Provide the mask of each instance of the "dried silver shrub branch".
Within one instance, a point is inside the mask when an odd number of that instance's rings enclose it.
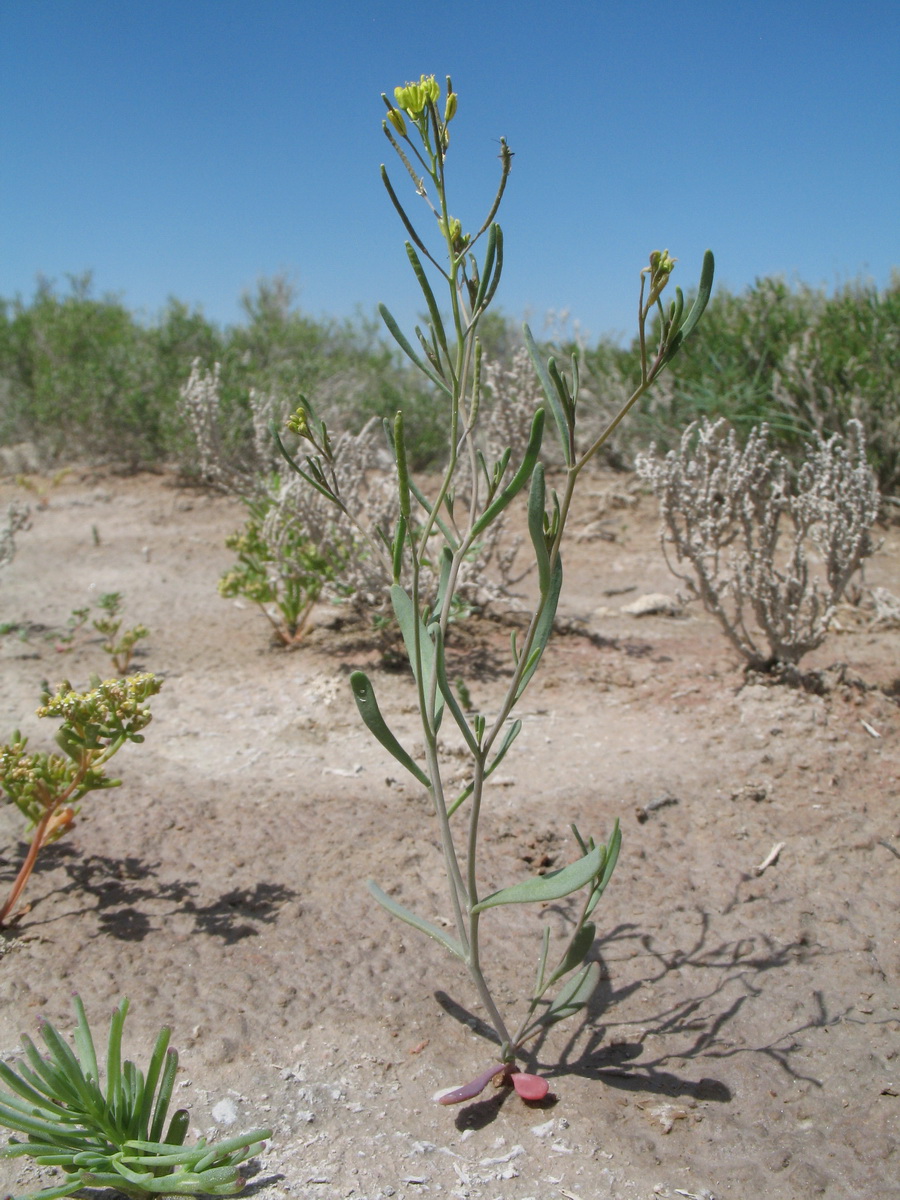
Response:
[[[687,428],[677,449],[661,459],[653,451],[637,457],[636,469],[652,488],[660,504],[662,546],[671,570],[718,620],[730,642],[755,670],[770,670],[779,664],[793,666],[823,642],[838,602],[853,574],[874,548],[870,532],[878,513],[879,495],[874,475],[867,462],[862,423],[849,421],[846,436],[818,437],[797,473],[785,457],[769,446],[767,425],[753,428],[742,450],[733,429],[723,420],[704,420]],[[821,560],[821,570],[813,569],[810,550]],[[693,574],[678,568],[686,562]],[[674,547],[675,564],[668,553]]]
[[[251,388],[249,392],[250,419],[252,430],[251,449],[248,453],[247,439],[241,436],[236,417],[227,417],[222,408],[220,386],[220,366],[216,363],[210,372],[195,359],[188,380],[181,388],[178,409],[179,415],[189,429],[196,447],[196,457],[193,465],[201,482],[226,492],[244,497],[254,492],[258,476],[277,470],[279,459],[270,432],[271,423],[282,421],[288,408],[270,395]]]
[[[0,567],[6,565],[11,562],[15,554],[15,534],[28,527],[30,512],[29,507],[13,500],[8,506],[4,524],[0,528]]]

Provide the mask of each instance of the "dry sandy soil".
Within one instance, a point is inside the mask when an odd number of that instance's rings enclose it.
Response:
[[[369,877],[432,919],[445,912],[435,823],[425,802],[359,723],[346,678],[355,667],[370,669],[384,710],[408,745],[417,741],[408,677],[382,667],[377,650],[320,624],[299,651],[274,650],[256,609],[217,597],[216,579],[232,560],[222,541],[241,521],[235,502],[178,487],[167,477],[72,477],[54,489],[0,580],[0,618],[24,630],[0,638],[0,734],[21,726],[38,744],[51,733],[32,715],[44,679],[82,684],[107,666],[98,638],[61,657],[46,634],[63,627],[70,611],[107,591],[124,592],[127,619],[152,629],[137,665],[165,677],[144,747],[126,747],[114,764],[124,786],[89,798],[75,830],[45,854],[25,896],[30,904],[0,962],[0,1054],[9,1061],[42,1016],[71,1029],[70,992],[78,990],[99,1028],[123,993],[133,1002],[125,1041],[140,1063],[161,1023],[172,1024],[182,1063],[178,1100],[190,1106],[195,1132],[272,1126],[272,1140],[252,1168],[248,1187],[260,1200],[295,1199],[648,1200],[653,1197],[786,1200],[900,1197],[900,946],[898,942],[900,784],[897,629],[878,627],[866,607],[841,612],[841,627],[804,666],[848,663],[851,674],[822,695],[747,681],[718,629],[704,613],[636,618],[619,610],[642,593],[675,590],[656,543],[653,501],[602,511],[604,493],[623,487],[622,478],[597,476],[574,524],[563,609],[597,637],[558,636],[525,700],[524,728],[485,814],[484,886],[501,886],[575,857],[570,821],[603,839],[618,816],[625,836],[618,869],[597,913],[602,984],[585,1019],[557,1026],[536,1053],[552,1094],[535,1108],[503,1089],[458,1110],[434,1104],[433,1092],[471,1077],[492,1060],[469,982],[437,946],[383,914],[364,890]],[[543,912],[504,908],[489,929],[490,974],[506,1004],[530,983],[541,921],[562,930],[569,910],[557,904]],[[466,676],[475,703],[488,710],[503,688],[509,632],[487,623],[457,636],[455,673]],[[889,528],[866,581],[900,593],[900,531]],[[0,808],[0,876],[9,881],[24,849],[18,812]],[[29,1191],[52,1178],[16,1161],[0,1165],[0,1190]],[[606,537],[577,539],[602,514]],[[780,843],[778,862],[754,872]],[[16,487],[0,486],[3,508]]]

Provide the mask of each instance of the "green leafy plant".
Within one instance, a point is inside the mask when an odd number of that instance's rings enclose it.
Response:
[[[563,580],[561,547],[578,478],[630,409],[649,388],[693,331],[710,296],[714,264],[707,252],[696,299],[688,311],[680,288],[666,307],[661,298],[676,264],[667,252],[654,252],[640,276],[638,377],[626,402],[584,447],[578,439],[579,362],[573,355],[570,375],[553,358],[546,362],[527,326],[525,339],[545,402],[533,411],[523,449],[494,452],[483,436],[483,354],[478,330],[500,282],[504,250],[502,230],[495,219],[509,176],[513,152],[501,138],[499,187],[484,221],[470,234],[450,212],[445,167],[458,100],[448,77],[444,100],[433,76],[396,89],[382,128],[419,195],[431,210],[433,235],[419,232],[382,166],[382,182],[409,236],[405,250],[425,303],[429,322],[408,339],[386,306],[379,307],[385,324],[405,355],[438,392],[443,413],[446,467],[430,492],[410,474],[403,411],[384,425],[394,460],[394,482],[398,500],[395,522],[379,528],[371,544],[392,579],[391,603],[412,671],[425,749],[418,760],[402,745],[382,715],[371,680],[359,670],[350,677],[360,716],[376,739],[428,793],[439,824],[450,914],[445,928],[409,910],[372,881],[371,894],[390,913],[438,943],[467,968],[498,1045],[497,1060],[468,1084],[441,1097],[446,1104],[472,1098],[494,1077],[512,1084],[526,1099],[539,1099],[547,1090],[546,1080],[519,1070],[515,1059],[527,1056],[534,1039],[587,1004],[600,979],[600,965],[590,957],[597,929],[591,917],[611,878],[621,845],[617,822],[604,844],[574,830],[579,856],[564,868],[498,889],[485,886],[479,859],[479,821],[493,775],[523,727],[513,714],[536,671],[552,631]],[[524,633],[512,634],[508,687],[496,711],[464,711],[450,682],[447,660],[448,629],[469,557],[522,494],[540,594]],[[569,937],[551,953],[551,931],[544,927],[534,985],[517,1024],[501,1011],[481,958],[481,923],[509,905],[563,900],[576,894]],[[287,427],[305,443],[305,452],[292,457],[279,437],[282,452],[305,484],[329,500],[349,521],[360,521],[334,470],[334,451],[327,425],[304,397]],[[444,721],[456,726],[466,745],[468,784],[456,795],[442,777],[440,748]],[[542,454],[545,425],[554,430],[562,465],[559,490],[548,485]],[[431,285],[435,276],[443,289],[446,317]]]
[[[102,614],[91,621],[92,628],[104,637],[103,650],[109,655],[113,669],[122,676],[126,673],[134,657],[137,642],[149,636],[149,631],[142,623],[122,632],[122,593],[103,593],[96,603]],[[63,653],[70,652],[81,642],[91,615],[91,605],[72,609],[65,632],[48,634],[48,638],[53,641],[58,652]]]
[[[58,653],[64,653],[71,651],[75,646],[90,616],[90,605],[73,609],[68,619],[65,632],[55,634],[51,633],[47,635],[48,640],[53,640]]]
[[[33,833],[29,849],[0,913],[0,927],[17,919],[16,906],[42,849],[60,838],[73,823],[84,797],[91,791],[119,786],[121,781],[106,777],[105,766],[126,742],[143,742],[142,730],[150,723],[151,715],[146,702],[161,689],[162,681],[146,672],[123,679],[100,680],[94,677],[90,691],[74,692],[65,681],[53,695],[46,693],[36,715],[63,719],[55,739],[62,753],[28,752],[28,742],[16,730],[10,742],[0,748],[0,784],[8,800],[19,808]]]
[[[327,584],[334,583],[342,559],[340,543],[331,543],[328,554],[315,544],[289,507],[267,497],[255,502],[246,502],[250,515],[245,527],[226,538],[226,547],[238,553],[238,563],[219,578],[219,593],[226,598],[244,596],[256,604],[269,622],[277,642],[285,646],[295,646],[301,641],[313,609]]]
[[[134,656],[136,643],[149,635],[148,629],[141,624],[122,631],[122,618],[120,614],[122,605],[122,593],[104,593],[98,600],[98,606],[106,615],[94,619],[92,623],[95,630],[107,639],[103,645],[103,650],[110,656],[112,665],[116,672],[123,675],[128,669]]]
[[[171,1030],[163,1026],[157,1038],[145,1073],[122,1057],[122,1035],[129,1002],[123,998],[112,1017],[108,1035],[104,1087],[91,1032],[80,997],[74,999],[77,1022],[74,1051],[51,1023],[45,1021],[40,1030],[49,1054],[43,1056],[29,1037],[22,1036],[28,1065],[20,1064],[18,1072],[0,1061],[0,1079],[9,1091],[0,1093],[0,1123],[28,1140],[11,1138],[0,1157],[31,1157],[38,1165],[60,1167],[67,1177],[62,1183],[32,1194],[27,1200],[49,1200],[70,1195],[86,1187],[109,1187],[135,1200],[154,1195],[235,1195],[245,1184],[236,1167],[262,1150],[272,1131],[263,1128],[209,1145],[203,1137],[190,1147],[184,1144],[190,1124],[187,1109],[177,1109],[166,1124],[178,1066],[178,1053],[169,1046]]]

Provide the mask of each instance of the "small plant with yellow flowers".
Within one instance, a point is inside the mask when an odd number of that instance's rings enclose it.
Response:
[[[360,670],[350,676],[360,716],[372,735],[425,791],[437,820],[446,875],[447,914],[437,923],[406,907],[376,883],[370,882],[371,895],[387,912],[438,943],[467,970],[492,1031],[495,1060],[468,1083],[439,1096],[446,1105],[473,1098],[493,1080],[513,1086],[526,1100],[539,1100],[547,1093],[547,1079],[519,1069],[517,1059],[534,1059],[534,1043],[555,1023],[585,1009],[600,980],[593,914],[612,876],[621,844],[617,820],[604,843],[573,829],[577,853],[564,868],[495,889],[486,884],[479,854],[480,816],[492,797],[491,778],[520,733],[524,721],[514,714],[539,666],[553,628],[563,582],[562,551],[566,526],[579,477],[607,439],[680,349],[702,315],[710,295],[714,265],[707,251],[694,304],[688,310],[680,288],[667,306],[661,301],[676,264],[667,251],[654,251],[641,273],[638,318],[640,362],[632,393],[605,428],[582,450],[578,438],[579,362],[573,355],[570,372],[551,358],[545,362],[527,326],[523,332],[543,398],[532,415],[527,445],[514,457],[510,447],[495,455],[484,436],[482,397],[484,376],[479,326],[497,291],[504,262],[503,233],[495,219],[509,178],[513,152],[501,137],[499,186],[483,220],[471,231],[449,208],[447,157],[459,101],[448,77],[445,99],[434,77],[425,75],[383,97],[388,112],[382,128],[431,218],[424,232],[414,223],[383,166],[381,179],[407,233],[406,253],[429,317],[409,338],[384,304],[379,312],[399,348],[435,388],[444,411],[446,464],[434,487],[422,487],[409,470],[402,409],[385,427],[398,502],[394,524],[380,528],[370,544],[391,579],[391,604],[409,662],[424,751],[416,755],[403,746],[382,713],[370,678]],[[518,498],[523,497],[539,594],[524,629],[511,636],[506,694],[490,711],[469,711],[450,682],[447,663],[448,631],[469,556]],[[544,921],[534,982],[514,1023],[489,982],[482,957],[482,922],[500,916],[509,905],[534,904],[545,910],[552,901],[566,905],[569,932],[556,946]],[[340,487],[329,430],[303,397],[287,427],[303,442],[303,451],[293,455],[278,441],[296,473],[350,521],[360,519]],[[461,788],[447,777],[442,744],[448,722],[465,742],[467,782]],[[541,449],[548,428],[556,439],[563,466],[555,488],[548,481]],[[442,289],[439,303],[432,281]]]

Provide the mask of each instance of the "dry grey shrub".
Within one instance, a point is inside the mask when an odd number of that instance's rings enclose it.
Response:
[[[198,360],[194,360],[189,378],[180,391],[178,413],[190,431],[198,453],[194,465],[200,481],[226,492],[243,496],[253,489],[256,477],[277,470],[279,458],[269,428],[272,421],[281,421],[288,409],[270,395],[250,388],[249,399],[253,436],[249,449],[245,440],[238,435],[234,419],[226,417],[222,410],[220,388],[220,367],[218,363],[208,372]]]
[[[4,566],[11,562],[15,554],[15,534],[28,527],[30,512],[29,506],[13,501],[8,506],[4,524],[0,528],[0,567]]]
[[[300,533],[315,552],[335,567],[336,579],[323,585],[322,600],[341,601],[360,615],[385,607],[392,580],[390,556],[386,551],[383,534],[395,527],[399,510],[390,455],[380,421],[372,417],[358,434],[344,432],[334,441],[334,486],[343,503],[345,512],[307,485],[284,464],[271,435],[271,424],[282,425],[288,406],[265,394],[251,390],[249,395],[254,438],[251,452],[236,456],[220,400],[219,366],[208,372],[197,361],[181,391],[180,412],[196,443],[196,470],[202,481],[226,493],[240,497],[260,520],[260,534],[270,556],[267,571],[285,582],[294,572],[288,549]],[[458,591],[467,607],[485,608],[503,601],[515,603],[511,588],[518,582],[513,566],[518,543],[503,536],[501,520],[489,529],[461,570]],[[509,443],[515,455],[539,403],[532,380],[527,391],[516,392],[517,400],[495,404],[487,425],[490,456]]]
[[[733,429],[723,420],[703,420],[687,428],[677,449],[660,459],[652,449],[636,459],[637,472],[649,483],[660,504],[662,545],[671,570],[718,620],[730,642],[755,670],[770,670],[780,664],[791,668],[824,640],[837,603],[853,575],[874,548],[871,533],[879,508],[878,486],[867,462],[863,426],[855,420],[848,421],[846,439],[837,434],[810,445],[800,470],[795,472],[786,458],[769,446],[766,424],[753,428],[742,450]],[[819,561],[819,571],[813,569],[811,550]],[[684,562],[692,569],[690,576],[678,568]],[[674,547],[675,565],[668,555]]]

